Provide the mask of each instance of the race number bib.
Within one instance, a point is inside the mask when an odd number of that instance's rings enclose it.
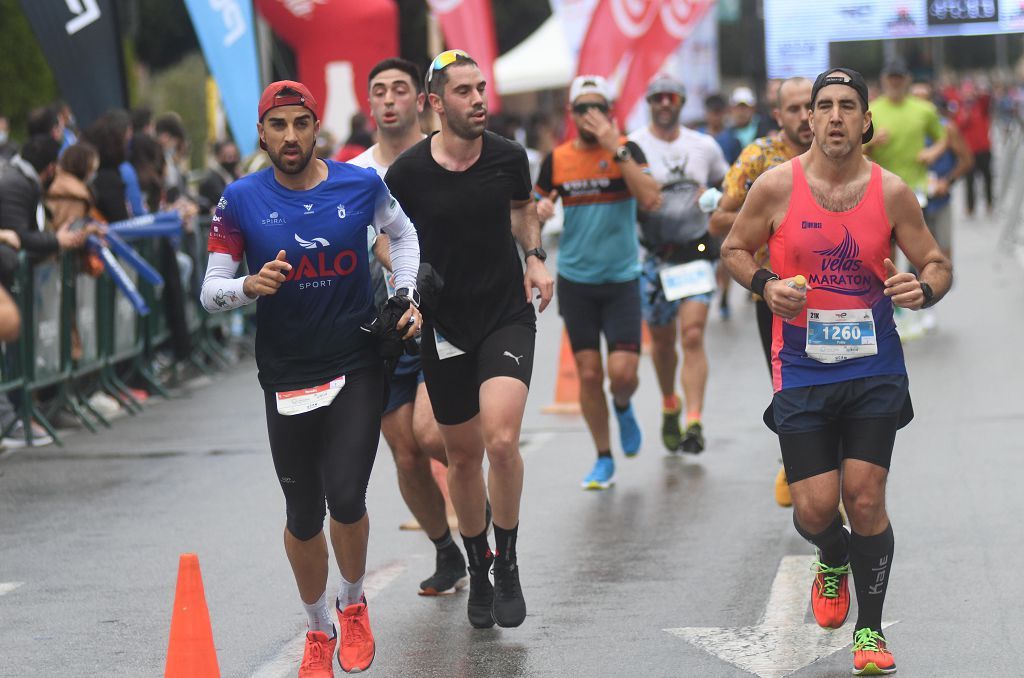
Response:
[[[325,384],[291,391],[276,392],[276,400],[278,413],[285,416],[290,416],[305,413],[330,405],[343,387],[345,383],[345,377],[341,376]]]
[[[659,274],[664,294],[667,301],[674,301],[711,292],[715,290],[714,271],[712,263],[706,260],[699,260],[673,266],[661,270]]]
[[[822,310],[808,309],[807,317],[806,355],[822,363],[833,363],[877,354],[876,331],[871,309],[839,310]]]
[[[442,360],[466,354],[465,352],[452,344],[446,339],[435,328],[434,332],[435,338],[435,345],[438,357]]]

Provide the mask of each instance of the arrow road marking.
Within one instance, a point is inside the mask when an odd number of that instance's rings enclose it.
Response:
[[[782,559],[772,585],[767,606],[762,618],[756,626],[733,628],[690,627],[664,630],[683,639],[726,662],[761,678],[781,678],[851,645],[851,635],[843,629],[831,631],[804,622],[809,602],[810,559],[806,556],[787,556]],[[884,629],[897,622],[883,622]]]
[[[304,650],[306,636],[304,631],[298,638],[288,642],[272,659],[264,664],[253,674],[253,678],[283,678],[294,675],[301,660]],[[370,599],[381,592],[407,569],[407,564],[396,562],[384,566],[366,574],[363,587],[365,596]],[[329,594],[329,605],[332,598]]]
[[[0,582],[0,596],[4,595],[13,591],[24,584],[24,582]]]

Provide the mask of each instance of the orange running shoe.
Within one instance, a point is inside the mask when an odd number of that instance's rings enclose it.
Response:
[[[333,657],[338,635],[329,638],[325,632],[311,631],[306,633],[306,641],[303,659],[298,674],[299,678],[333,678]]]
[[[887,648],[885,638],[881,633],[868,628],[855,630],[853,648],[853,675],[884,675],[896,672],[896,665],[892,654]]]
[[[370,624],[365,595],[359,603],[350,605],[341,610],[336,607],[340,624],[338,656],[340,666],[347,673],[357,673],[367,670],[372,663],[375,655],[375,643]]]
[[[845,623],[850,609],[850,598],[848,582],[848,577],[851,570],[849,563],[838,567],[829,567],[819,560],[812,565],[812,571],[816,572],[811,589],[811,603],[813,614],[819,626],[829,629],[838,629]]]

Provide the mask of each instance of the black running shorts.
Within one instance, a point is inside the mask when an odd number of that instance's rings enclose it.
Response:
[[[348,373],[344,386],[330,405],[301,414],[285,416],[278,413],[275,392],[265,391],[266,415],[271,451],[277,476],[286,500],[287,529],[298,539],[304,541],[314,537],[322,530],[326,506],[334,520],[346,524],[355,523],[366,514],[365,496],[379,441],[381,414],[386,385],[383,364]]]
[[[788,481],[793,482],[839,469],[842,459],[859,459],[889,469],[896,433],[914,417],[907,375],[885,375],[868,377],[830,384],[784,389],[776,393],[764,416],[765,423],[778,434]]]
[[[422,332],[421,357],[425,380],[436,420],[441,425],[455,425],[464,423],[479,413],[479,387],[490,378],[504,376],[517,378],[529,388],[532,371],[536,330],[534,324],[511,324],[499,328],[483,339],[475,349],[460,355],[443,359],[438,359],[433,330],[427,328]]]
[[[573,352],[585,350],[600,350],[600,339],[603,332],[609,351],[622,351],[641,353],[641,304],[639,279],[618,283],[592,284],[576,283],[558,275],[557,282],[557,293],[559,313],[563,318]]]

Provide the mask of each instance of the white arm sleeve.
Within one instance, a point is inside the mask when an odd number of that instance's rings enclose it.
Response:
[[[378,232],[383,232],[389,236],[390,243],[389,250],[396,288],[416,289],[416,281],[420,260],[418,237],[414,226],[397,201],[382,185],[383,189],[375,211],[374,225]]]
[[[239,265],[229,254],[210,252],[207,268],[201,291],[200,299],[203,306],[208,312],[217,312],[226,311],[242,307],[257,300],[244,295],[243,284],[246,276],[234,277]]]

